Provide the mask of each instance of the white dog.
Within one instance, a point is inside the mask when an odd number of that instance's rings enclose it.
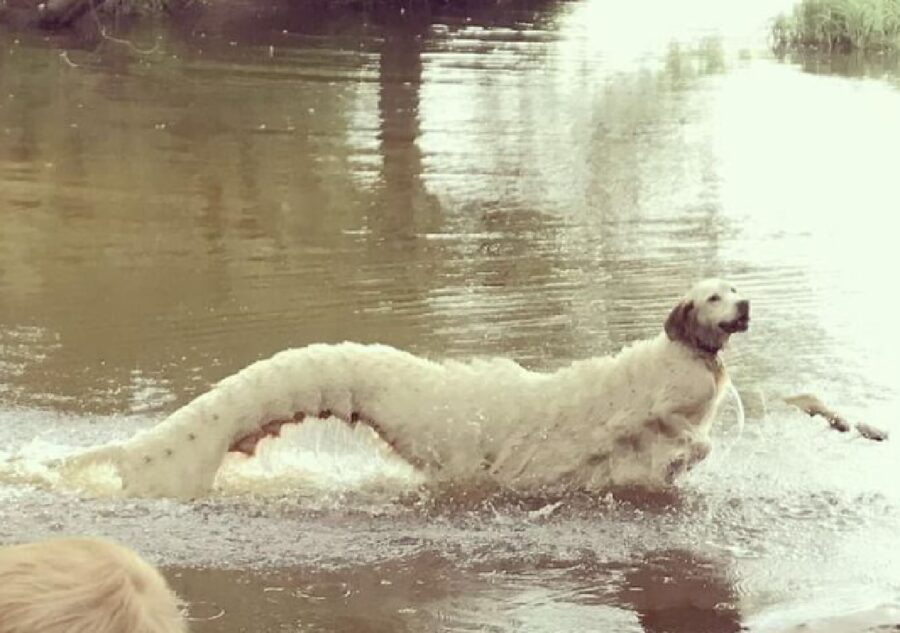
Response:
[[[187,627],[180,611],[179,601],[159,572],[130,549],[98,539],[60,539],[0,548],[0,633],[187,633]]]
[[[633,344],[614,356],[579,361],[552,373],[531,372],[506,359],[435,363],[386,346],[347,343],[288,350],[243,369],[171,415],[164,422],[122,443],[95,448],[67,460],[62,466],[76,469],[97,462],[111,462],[121,475],[125,495],[194,497],[208,491],[228,450],[252,454],[258,441],[308,417],[337,417],[353,425],[366,424],[401,455],[433,479],[463,480],[486,477],[505,487],[521,490],[552,486],[599,489],[615,485],[662,486],[709,454],[708,431],[727,378],[719,353],[731,334],[748,329],[749,305],[728,282],[713,279],[698,283],[669,314],[663,334]]]

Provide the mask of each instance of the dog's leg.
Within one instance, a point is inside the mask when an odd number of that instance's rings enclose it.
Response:
[[[676,412],[670,411],[650,416],[640,424],[618,429],[613,439],[614,449],[609,454],[610,463],[609,478],[614,485],[629,486],[633,485],[654,487],[671,485],[679,475],[686,472],[708,456],[712,447],[708,434],[714,411],[699,419]]]

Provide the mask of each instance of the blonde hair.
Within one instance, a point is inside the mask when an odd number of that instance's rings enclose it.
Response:
[[[130,549],[100,539],[58,539],[35,543],[0,548],[0,633],[187,633],[187,626],[181,614],[179,600],[158,570]]]

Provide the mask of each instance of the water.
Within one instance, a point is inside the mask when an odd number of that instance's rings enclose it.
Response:
[[[114,499],[7,481],[0,485],[0,543],[87,532],[121,539],[161,565],[190,605],[196,631],[692,631],[780,630],[806,620],[840,631],[899,622],[897,441],[879,444],[832,432],[781,403],[781,397],[811,391],[848,417],[895,431],[899,402],[900,337],[895,335],[896,173],[900,143],[900,97],[895,60],[830,57],[776,60],[765,53],[764,24],[780,3],[749,3],[740,9],[693,1],[680,6],[578,2],[464,12],[359,13],[222,6],[189,16],[175,26],[154,25],[126,32],[130,42],[41,38],[0,31],[0,449],[41,456],[126,436],[157,421],[225,375],[283,348],[323,341],[381,341],[434,358],[501,355],[546,370],[657,333],[674,298],[699,276],[727,275],[754,301],[753,330],[735,341],[726,358],[748,415],[740,435],[731,404],[717,427],[715,452],[668,496],[480,498],[477,491],[450,491],[439,499],[415,493],[415,475],[370,441],[322,423],[277,447],[261,462],[230,465],[212,496],[194,503]],[[858,623],[824,620],[858,613]]]

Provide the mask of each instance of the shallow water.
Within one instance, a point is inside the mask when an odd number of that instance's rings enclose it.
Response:
[[[131,42],[51,40],[0,31],[0,452],[38,457],[125,436],[154,422],[225,375],[285,347],[348,339],[389,343],[431,357],[505,356],[544,370],[656,333],[674,299],[698,276],[731,277],[754,302],[752,330],[735,339],[726,359],[748,415],[741,433],[731,404],[721,415],[714,453],[669,495],[482,500],[476,490],[417,496],[415,474],[366,439],[322,422],[271,448],[266,460],[230,465],[212,497],[192,503],[92,498],[6,479],[0,486],[0,543],[71,533],[102,534],[130,544],[165,568],[191,607],[196,631],[693,631],[779,630],[795,623],[862,611],[861,624],[820,622],[821,630],[854,630],[897,621],[900,596],[898,450],[894,439],[880,444],[833,432],[779,402],[786,395],[812,391],[850,418],[893,430],[900,407],[900,340],[894,331],[900,93],[894,61],[843,58],[773,59],[766,54],[762,25],[779,3],[758,3],[736,11],[694,1],[671,11],[645,2],[615,10],[599,0],[462,14],[359,14],[279,10],[252,18],[239,6],[208,10],[171,29],[158,26],[126,33]]]

